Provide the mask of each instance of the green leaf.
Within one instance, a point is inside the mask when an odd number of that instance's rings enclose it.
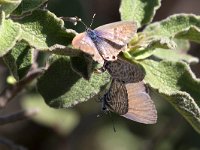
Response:
[[[181,53],[186,53],[190,48],[190,42],[188,40],[178,39],[174,38],[173,40],[176,44],[176,51],[183,52]]]
[[[33,49],[29,46],[27,42],[23,41],[19,41],[21,42],[18,42],[12,50],[12,51],[7,54],[3,57],[4,61],[7,65],[10,71],[17,81],[21,79],[26,75],[30,68],[32,64],[32,53]]]
[[[200,43],[200,21],[200,16],[196,16],[191,14],[177,14],[172,16],[162,21],[154,23],[146,27],[146,29],[144,30],[148,36],[163,36],[182,39],[185,39]]]
[[[189,28],[177,33],[175,36],[177,38],[190,40],[195,42],[200,43],[200,26],[197,28],[196,26],[193,26],[189,27]],[[200,24],[200,19],[199,22]]]
[[[45,104],[44,101],[41,96],[37,95],[30,95],[24,97],[22,102],[22,107],[26,110],[34,109],[38,109],[39,111],[37,114],[32,117],[33,120],[38,123],[48,127],[52,128],[56,131],[63,135],[68,134],[77,126],[79,121],[79,117],[77,113],[74,111],[69,109],[65,110],[59,109],[55,109],[48,107],[49,106]]]
[[[140,62],[141,64],[144,68],[146,72],[145,82],[149,84],[151,88],[152,88],[158,91],[158,93],[162,96],[175,107],[180,114],[191,124],[196,131],[200,133],[200,95],[199,88],[200,90],[200,80],[196,78],[194,74],[191,71],[189,67],[186,63],[180,62],[176,62],[164,61],[158,62],[151,60],[145,60]]]
[[[22,0],[21,4],[17,7],[17,9],[11,14],[16,15],[21,15],[25,13],[30,12],[40,7],[46,2],[49,0]]]
[[[22,30],[22,34],[21,38],[25,40],[32,46],[40,50],[46,50],[50,47],[54,46],[56,44],[64,45],[66,46],[70,45],[73,38],[75,36],[74,33],[69,30],[64,29],[64,23],[61,19],[57,18],[54,14],[48,11],[42,10],[38,10],[33,12],[31,12],[33,13],[29,16],[24,17],[23,19],[19,20],[19,22],[21,25]]]
[[[0,13],[1,17],[0,18],[1,18],[0,33],[0,57],[4,55],[10,51],[14,46],[19,38],[21,34],[21,32],[20,25],[16,23],[15,24],[12,20],[8,19],[9,20],[5,19],[5,13],[1,12],[3,13]]]
[[[184,53],[185,55],[182,57],[184,57],[182,60],[186,60],[186,58],[190,63],[190,61],[195,63],[199,61],[195,58],[194,59],[188,55],[187,59],[185,56],[186,54],[185,53],[188,51],[190,47],[190,44],[188,40],[184,40],[180,39],[166,37],[152,36],[148,36],[141,32],[137,34],[138,36],[129,43],[128,47],[128,51],[125,52],[126,54],[127,59],[132,59],[139,60],[144,59],[151,56],[155,53],[156,49],[168,49],[170,54],[170,51],[177,51],[174,53]],[[164,57],[163,55],[163,57],[167,58],[167,50]],[[180,56],[177,60],[181,60]],[[175,61],[174,58],[173,61]],[[188,60],[189,59],[191,60]]]
[[[169,50],[163,49],[155,49],[154,54],[153,52],[153,56],[154,56],[159,59],[163,60],[174,61],[183,61],[188,63],[189,64],[194,63],[198,63],[199,61],[199,59],[198,58],[185,53],[181,53],[180,51]]]
[[[148,37],[141,40],[136,44],[139,46],[135,46],[135,43],[132,49],[131,47],[131,43],[129,46],[130,52],[129,50],[130,56],[131,54],[133,58],[137,60],[144,59],[152,55],[154,52],[156,48],[173,49],[177,48],[176,47],[176,43],[171,39],[163,37],[164,38],[160,37],[148,38]]]
[[[94,67],[94,63],[93,65],[94,62],[91,57],[89,57],[83,54],[81,58],[81,56],[79,57],[71,57],[71,66],[74,71],[84,78],[84,79],[89,80],[93,71]]]
[[[109,81],[109,76],[106,72],[102,74],[93,74],[88,82],[87,80],[86,80],[82,78],[75,72],[71,69],[70,59],[67,57],[57,57],[57,60],[53,61],[49,68],[45,73],[38,81],[37,85],[39,93],[42,95],[48,105],[52,106],[50,107],[63,108],[70,107],[81,102],[87,101],[87,100],[91,98],[95,98],[99,92],[103,92],[106,86]]]
[[[50,47],[49,50],[50,53],[60,55],[69,56],[76,57],[77,56],[81,56],[82,54],[82,52],[80,50],[71,48],[70,46],[65,46],[57,44],[55,44],[55,45]]]
[[[137,21],[138,28],[142,26],[151,22],[154,16],[156,11],[161,5],[161,0],[121,0],[120,11],[121,16],[121,20]]]
[[[16,9],[21,2],[21,0],[0,0],[0,4],[1,8],[0,6],[0,12],[3,11],[5,12],[6,16],[7,16]]]

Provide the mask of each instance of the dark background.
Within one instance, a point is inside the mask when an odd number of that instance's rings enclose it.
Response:
[[[158,123],[154,125],[145,125],[137,123],[115,115],[113,115],[114,122],[117,132],[113,132],[112,122],[110,117],[105,115],[102,117],[96,118],[100,111],[101,104],[93,101],[89,101],[78,105],[71,109],[77,113],[80,119],[78,124],[72,128],[67,130],[66,134],[60,134],[57,126],[49,128],[44,125],[38,123],[30,120],[18,122],[0,127],[0,136],[13,140],[17,144],[19,144],[31,150],[111,150],[109,149],[118,150],[200,150],[200,136],[169,103],[160,99],[154,101],[158,110]],[[84,22],[89,25],[91,21],[93,14],[96,13],[93,27],[120,20],[119,10],[120,0],[49,0],[48,8],[58,16],[80,16]],[[200,0],[163,0],[161,8],[157,12],[154,21],[156,21],[164,19],[170,15],[178,13],[192,13],[200,15]],[[21,109],[21,102],[24,97],[23,92],[4,109],[0,111],[0,115],[8,114],[17,110]],[[1,59],[0,68],[0,76],[1,80],[0,89],[2,90],[5,85],[6,77],[8,74],[8,70]],[[200,45],[192,43],[189,53],[200,58]],[[70,23],[66,23],[66,26],[80,32],[85,30],[83,25],[72,26]],[[198,78],[200,76],[200,64],[190,66]],[[0,150],[6,150],[6,147],[0,146]]]

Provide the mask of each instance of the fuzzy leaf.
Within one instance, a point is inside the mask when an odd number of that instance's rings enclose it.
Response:
[[[163,37],[165,38],[153,37],[155,38],[151,38],[147,39],[149,38],[140,41],[139,43],[138,41],[138,46],[135,50],[135,48],[132,49],[131,47],[129,52],[134,58],[134,59],[138,60],[147,58],[147,57],[151,56],[154,52],[156,48],[173,49],[177,48],[176,47],[176,43],[172,40],[168,38]]]
[[[29,70],[32,64],[32,53],[33,49],[29,46],[27,42],[23,41],[19,42],[18,42],[12,50],[12,51],[7,54],[3,57],[5,62],[7,65],[10,71],[17,81],[23,78]]]
[[[138,28],[142,26],[151,22],[154,16],[156,11],[161,5],[161,0],[121,0],[120,10],[121,20],[137,21]]]
[[[199,61],[199,59],[198,58],[185,53],[181,53],[180,51],[169,50],[163,49],[155,49],[154,54],[153,52],[153,56],[154,56],[159,59],[163,60],[174,61],[183,61],[188,63],[189,64],[194,63],[198,63]]]
[[[180,62],[176,62],[164,61],[158,62],[151,60],[145,60],[140,62],[141,64],[144,68],[146,72],[145,82],[147,82],[150,86],[152,88],[158,91],[159,94],[166,98],[168,102],[170,102],[187,121],[193,126],[196,131],[200,133],[200,95],[199,88],[200,90],[200,80],[196,78],[194,74],[191,71],[189,67],[186,63]]]
[[[71,110],[54,109],[49,107],[44,102],[44,101],[41,96],[37,95],[31,95],[24,97],[22,103],[22,107],[26,110],[34,109],[38,109],[39,111],[37,114],[30,118],[32,119],[36,122],[43,125],[51,128],[63,135],[67,134],[73,130],[75,128],[79,121],[79,117],[77,113],[75,111]]]
[[[65,108],[70,107],[81,102],[83,102],[89,100],[90,98],[94,98],[99,92],[103,92],[103,91],[110,79],[108,74],[107,73],[99,74],[93,74],[88,82],[87,80],[86,80],[82,78],[75,72],[71,69],[70,59],[67,57],[58,57],[58,59],[52,62],[52,63],[49,68],[46,72],[38,81],[37,86],[40,93],[43,97],[45,99],[46,103],[52,107],[61,108]]]
[[[6,16],[7,16],[16,9],[21,2],[21,0],[0,0],[0,4],[1,8],[0,6],[0,12],[3,11],[5,12]]]
[[[146,27],[146,29],[144,30],[147,34],[149,36],[162,36],[183,39],[185,39],[200,43],[200,21],[200,16],[196,16],[191,14],[179,14],[171,16],[170,17],[162,21],[154,23]]]
[[[200,26],[197,28],[196,26],[193,26],[189,27],[189,28],[177,33],[175,36],[177,38],[190,40],[195,42],[200,43]],[[200,19],[199,22],[200,24]]]
[[[22,0],[21,4],[17,7],[17,9],[11,14],[16,15],[21,15],[28,12],[32,11],[38,8],[46,2],[49,0]]]
[[[88,80],[90,79],[94,66],[93,62],[94,64],[94,61],[92,60],[93,59],[83,54],[82,57],[71,57],[71,66],[73,70],[85,79]]]
[[[28,42],[30,45],[40,50],[46,50],[50,47],[54,46],[56,44],[64,45],[66,46],[70,44],[74,36],[75,36],[73,32],[67,32],[69,31],[64,28],[64,23],[61,19],[57,18],[54,14],[48,11],[42,10],[36,10],[38,11],[34,11],[30,16],[27,16],[20,20],[19,23],[21,24],[22,30],[22,34],[21,38]]]
[[[82,52],[80,50],[71,48],[71,47],[61,45],[57,44],[55,44],[55,45],[50,47],[49,49],[49,53],[50,52],[53,54],[61,55],[68,56],[76,57],[77,56],[81,56],[82,54]]]
[[[174,38],[173,40],[176,44],[176,49],[175,47],[176,51],[178,51],[184,53],[186,53],[190,48],[190,42],[188,40],[178,39]]]
[[[20,25],[16,23],[15,24],[12,20],[8,19],[9,20],[5,19],[5,14],[3,11],[1,14],[0,12],[1,17],[0,18],[1,19],[0,22],[0,42],[1,40],[0,45],[0,57],[4,55],[10,51],[14,46],[19,38],[21,34],[21,32]]]

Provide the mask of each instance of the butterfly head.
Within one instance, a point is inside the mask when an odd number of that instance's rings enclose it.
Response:
[[[101,99],[100,97],[100,102],[102,102],[102,112],[104,112],[100,115],[98,115],[99,117],[104,115],[102,114],[104,113],[108,115],[109,115],[110,119],[111,117],[113,127],[113,131],[116,132],[114,121],[113,117],[112,116],[111,112],[107,106],[107,99],[108,97],[107,96],[109,95],[105,94]]]
[[[96,15],[95,13],[93,16],[89,27],[82,21],[83,20],[77,17],[76,18],[77,21],[82,23],[85,27],[86,32],[90,31],[93,24],[94,18]]]
[[[102,97],[100,99],[101,104],[102,102],[102,106],[101,110],[106,114],[110,111],[107,106],[108,93],[107,95],[107,93]]]

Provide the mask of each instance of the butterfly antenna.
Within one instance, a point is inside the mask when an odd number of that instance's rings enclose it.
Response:
[[[93,24],[94,19],[96,15],[95,13],[92,18],[91,23],[89,27],[91,28]]]
[[[88,28],[88,27],[79,17],[79,22],[80,22],[85,26],[85,30],[89,29]]]
[[[108,111],[109,117],[110,117],[112,121],[113,131],[116,132],[115,123],[114,125],[114,120],[110,111]]]
[[[103,117],[104,114],[101,112],[98,114],[97,113],[97,118]]]

